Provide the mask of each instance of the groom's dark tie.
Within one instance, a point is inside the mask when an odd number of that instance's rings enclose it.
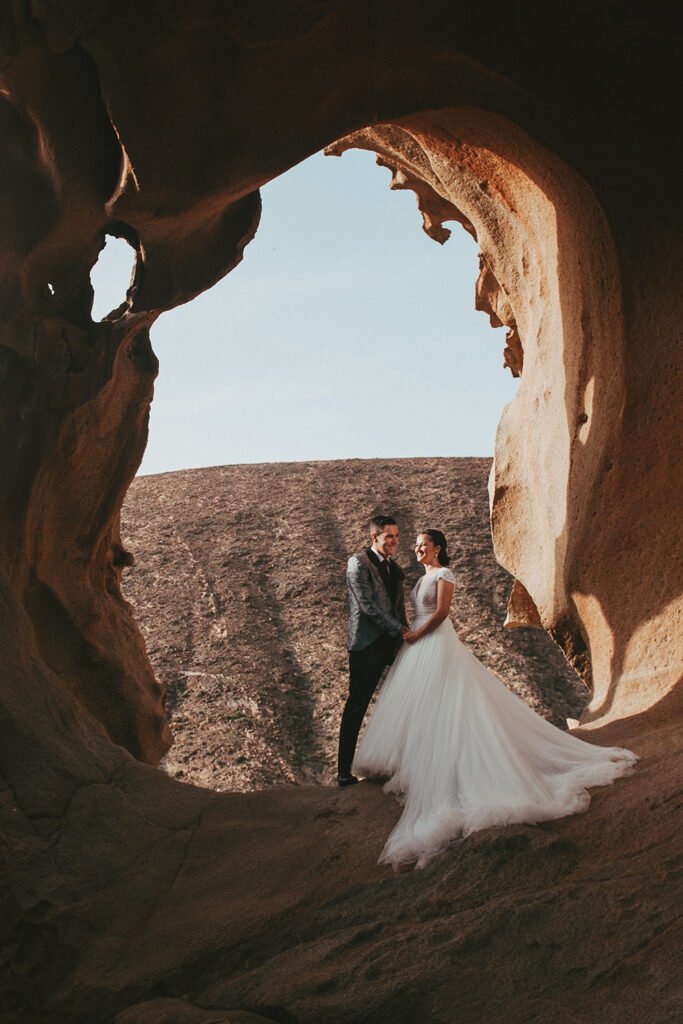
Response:
[[[379,568],[382,575],[385,583],[389,590],[391,586],[391,575],[390,564],[388,559],[384,559],[380,564]]]

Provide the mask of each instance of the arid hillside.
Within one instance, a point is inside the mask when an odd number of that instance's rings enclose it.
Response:
[[[490,460],[468,459],[361,460],[309,463],[232,466],[137,478],[128,495],[123,514],[122,539],[137,561],[124,577],[124,589],[142,628],[157,676],[164,686],[176,741],[163,765],[172,776],[217,789],[249,790],[280,782],[332,782],[339,716],[347,685],[345,568],[348,555],[366,545],[366,523],[371,512],[385,510],[396,515],[402,532],[398,560],[407,571],[407,591],[421,573],[411,552],[416,532],[435,525],[447,534],[457,580],[452,616],[461,638],[518,694],[559,725],[578,715],[587,698],[586,689],[542,629],[503,630],[506,606],[512,580],[493,558],[488,518],[487,480]]]

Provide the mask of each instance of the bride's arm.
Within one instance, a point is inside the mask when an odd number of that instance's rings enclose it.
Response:
[[[415,631],[410,631],[404,634],[404,641],[410,645],[436,629],[448,616],[454,588],[454,584],[443,579],[439,579],[437,583],[437,603],[435,611],[426,622]]]

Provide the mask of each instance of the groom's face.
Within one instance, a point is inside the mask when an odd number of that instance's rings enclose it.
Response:
[[[388,525],[384,527],[383,532],[378,534],[372,534],[373,543],[377,550],[385,557],[393,557],[398,546],[399,540],[399,531],[397,525]]]

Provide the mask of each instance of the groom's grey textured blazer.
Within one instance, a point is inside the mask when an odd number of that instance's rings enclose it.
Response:
[[[379,569],[366,550],[352,556],[348,561],[347,578],[350,602],[348,650],[361,651],[383,635],[399,637],[402,629],[407,623],[403,591],[404,573],[395,562],[391,561],[392,594],[381,577]]]

